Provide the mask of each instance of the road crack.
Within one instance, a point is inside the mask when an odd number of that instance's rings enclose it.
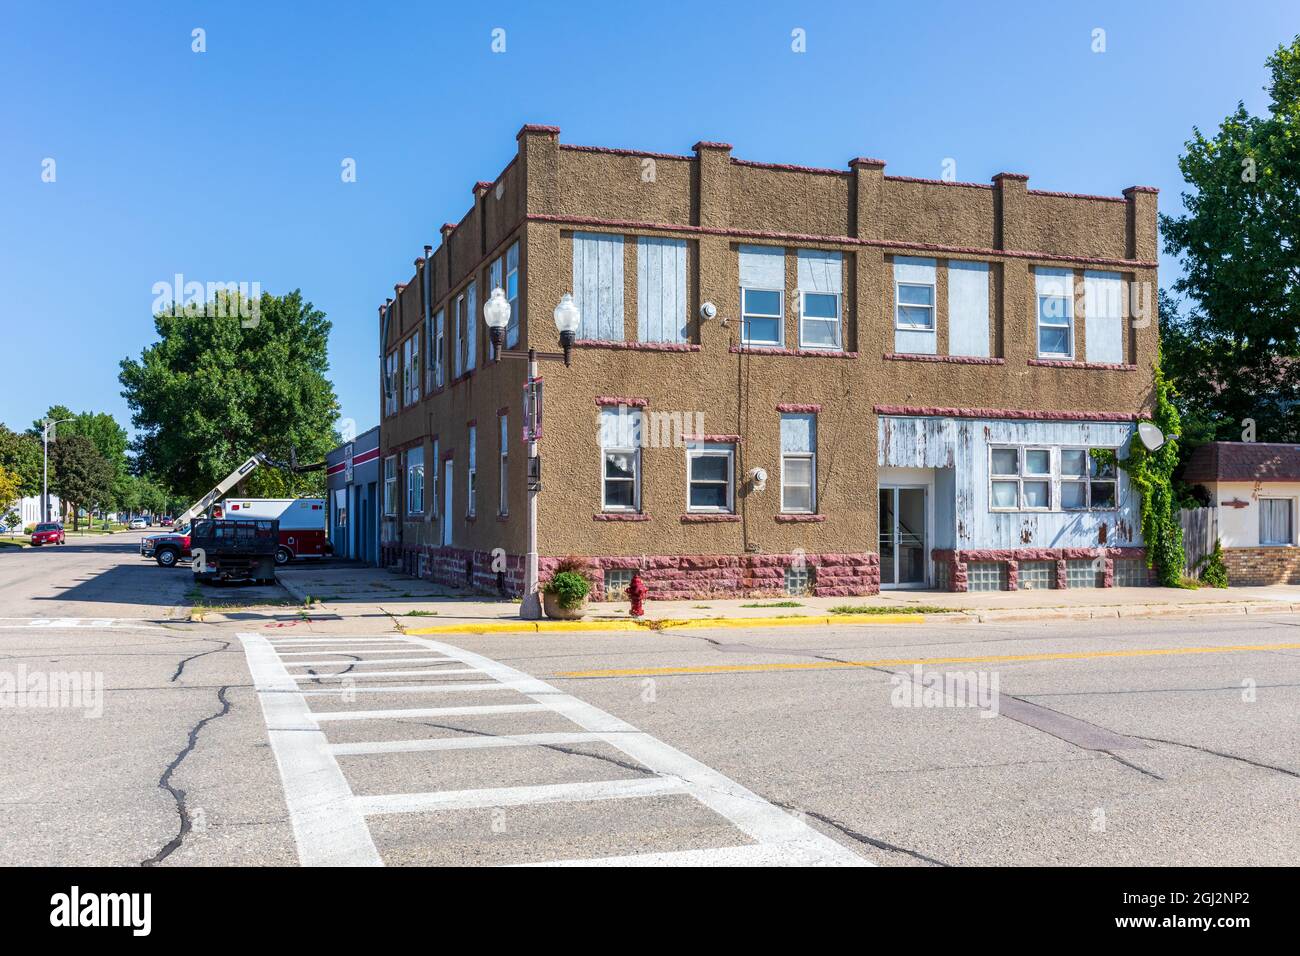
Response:
[[[200,731],[210,722],[228,714],[232,705],[226,695],[231,685],[226,685],[219,688],[217,696],[221,706],[216,712],[201,719],[190,729],[186,745],[169,764],[159,779],[158,787],[169,792],[175,801],[180,822],[178,833],[152,857],[140,862],[140,866],[153,866],[159,864],[181,846],[185,838],[191,830],[191,819],[186,803],[186,791],[173,786],[171,780],[174,773],[187,756],[195,749]]]
[[[773,801],[774,805],[793,814],[809,817],[833,828],[856,842],[889,852],[900,853],[918,859],[935,866],[946,867],[951,865],[915,850],[895,845],[864,834],[825,814],[805,808]]]
[[[1300,778],[1300,772],[1286,768],[1253,760],[1237,755],[1215,750],[1208,747],[1160,738],[1130,735],[1139,740],[1187,748],[1211,755],[1240,762],[1254,767],[1273,771],[1296,778]]]
[[[187,663],[207,655],[227,650],[230,646],[232,641],[217,641],[223,646],[201,652],[182,659],[179,663],[175,672],[170,679],[171,682],[176,682],[180,677]],[[218,640],[216,639],[204,639],[207,640]]]
[[[647,776],[661,776],[645,766],[621,760],[609,756],[554,744],[536,744],[536,748],[549,750],[566,755],[584,757],[605,762]],[[414,721],[417,725],[440,729],[449,730],[475,736],[492,737],[507,736],[452,725],[440,724],[423,721]]]

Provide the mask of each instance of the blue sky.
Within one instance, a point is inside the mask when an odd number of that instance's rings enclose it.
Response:
[[[334,321],[330,364],[344,414],[365,430],[377,421],[376,308],[442,225],[466,213],[475,180],[493,179],[514,153],[516,132],[525,121],[559,125],[563,142],[685,153],[699,139],[733,142],[738,158],[840,168],[858,154],[885,159],[888,173],[937,178],[950,157],[959,179],[984,182],[1001,169],[1027,173],[1033,188],[1113,194],[1134,183],[1158,186],[1164,212],[1179,207],[1178,155],[1194,124],[1211,131],[1240,99],[1257,113],[1266,106],[1264,58],[1300,30],[1294,2],[1257,2],[1235,11],[1220,3],[710,3],[493,3],[481,11],[451,3],[47,3],[10,6],[0,44],[0,339],[7,354],[0,386],[0,421],[23,428],[53,402],[130,418],[116,379],[118,362],[153,341],[151,286],[178,273],[203,281],[258,281],[266,292],[300,289]],[[341,183],[340,162],[356,159],[357,183]],[[191,30],[206,30],[207,53],[191,52]],[[791,52],[791,30],[806,30],[806,53]],[[492,29],[506,30],[506,53],[491,52]],[[56,160],[56,182],[41,182],[42,160]],[[1105,29],[1106,52],[1092,53],[1092,31]],[[1172,281],[1176,264],[1164,260],[1161,284]]]

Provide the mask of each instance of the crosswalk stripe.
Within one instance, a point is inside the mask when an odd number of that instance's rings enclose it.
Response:
[[[329,745],[331,752],[338,756],[395,753],[533,746],[546,746],[572,743],[599,742],[606,740],[605,734],[580,731],[502,735],[477,735],[466,737],[435,738],[343,743]]]
[[[798,841],[788,841],[780,844],[754,844],[738,846],[553,861],[515,864],[524,867],[698,867],[854,865],[854,861],[828,858],[820,847],[803,845]]]
[[[429,717],[465,716],[546,711],[550,709],[546,704],[535,703],[531,704],[474,705],[434,708],[412,708],[342,711],[312,712],[312,717],[317,721],[364,720],[371,719],[395,719]]]
[[[352,672],[336,674],[290,674],[296,681],[327,680],[368,679],[415,676],[432,677],[439,677],[451,674],[477,674],[481,672],[474,668],[443,668],[445,669],[427,670],[369,671],[360,673]]]
[[[498,807],[561,802],[576,802],[656,796],[685,792],[687,788],[685,781],[673,778],[652,777],[530,786],[368,796],[353,799],[357,810],[364,815],[407,813]]]
[[[320,696],[339,696],[352,693],[441,693],[503,691],[514,691],[515,688],[501,682],[477,682],[463,681],[439,684],[362,686],[304,690],[299,687],[297,692],[305,697]]]

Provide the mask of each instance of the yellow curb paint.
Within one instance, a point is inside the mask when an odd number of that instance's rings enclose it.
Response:
[[[687,628],[755,628],[845,624],[850,625],[923,623],[925,615],[900,613],[896,614],[769,617],[702,619],[658,619],[650,621],[617,620],[611,621],[518,621],[451,624],[404,630],[406,634],[419,635],[604,631],[650,631]]]
[[[827,661],[648,668],[617,669],[561,672],[554,676],[570,678],[597,677],[631,677],[779,671],[950,664],[1000,663],[1068,660],[1261,651],[1300,649],[1300,643],[1213,646],[1207,647],[1141,649],[963,657],[889,659],[839,662]]]

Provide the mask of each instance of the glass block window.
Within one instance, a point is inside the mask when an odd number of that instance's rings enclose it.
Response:
[[[1094,566],[1094,559],[1072,559],[1067,561],[1067,571],[1066,582],[1068,588],[1094,588],[1103,586],[1103,569]]]
[[[788,567],[785,571],[785,588],[787,596],[805,596],[811,593],[813,581],[813,572],[809,566],[805,565],[799,567]]]
[[[967,566],[967,579],[968,591],[991,591],[1006,590],[1007,584],[1007,569],[1004,562],[970,562]]]
[[[631,569],[605,569],[604,574],[604,592],[606,601],[625,601],[629,600],[627,592],[635,572]]]
[[[1044,560],[1020,562],[1018,576],[1018,589],[1023,590],[1037,590],[1054,588],[1056,583],[1056,570],[1054,561]]]
[[[1142,558],[1122,558],[1114,560],[1114,569],[1113,582],[1116,587],[1136,587],[1149,586],[1151,582],[1151,574]]]

